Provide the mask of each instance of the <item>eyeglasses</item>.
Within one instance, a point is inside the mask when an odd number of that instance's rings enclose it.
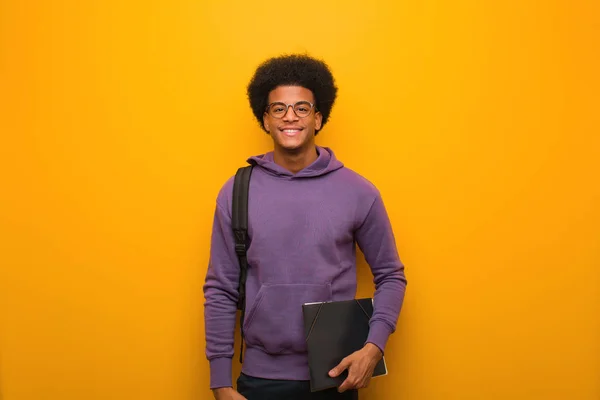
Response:
[[[293,104],[288,104],[281,102],[276,102],[269,104],[266,108],[266,112],[271,116],[275,118],[282,118],[286,115],[289,108],[291,106],[294,112],[299,118],[303,118],[309,116],[311,112],[315,107],[314,104],[307,101],[300,101]]]

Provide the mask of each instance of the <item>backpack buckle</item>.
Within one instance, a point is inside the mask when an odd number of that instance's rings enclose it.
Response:
[[[236,243],[235,246],[235,250],[238,255],[241,256],[245,255],[246,251],[246,245],[241,243]]]

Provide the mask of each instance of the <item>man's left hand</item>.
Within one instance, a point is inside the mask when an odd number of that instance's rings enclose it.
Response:
[[[367,343],[362,349],[355,352],[345,358],[333,369],[328,373],[332,377],[339,376],[344,370],[348,369],[348,375],[344,382],[339,386],[338,391],[339,393],[352,389],[359,389],[367,387],[373,374],[375,367],[383,355],[380,349],[372,343]]]

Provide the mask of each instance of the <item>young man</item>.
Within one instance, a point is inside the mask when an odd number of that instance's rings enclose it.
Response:
[[[210,385],[217,400],[251,400],[358,399],[358,389],[367,386],[377,363],[382,357],[389,335],[394,332],[403,301],[406,284],[403,265],[399,258],[391,225],[379,192],[370,182],[344,166],[330,149],[315,145],[315,137],[328,120],[337,92],[333,76],[325,63],[302,54],[269,59],[258,67],[248,87],[249,104],[261,126],[273,139],[273,151],[249,158],[248,162],[254,164],[249,191],[246,309],[244,323],[246,350],[236,392],[232,383],[232,363],[240,266],[236,254],[231,222],[233,177],[225,183],[217,197],[209,265],[204,286],[205,300],[206,353],[210,365]],[[310,393],[307,353],[303,330],[302,303],[354,299],[356,288],[356,243],[363,252],[373,274],[375,287],[374,308],[368,339],[362,349],[346,357],[329,375],[336,376],[348,369],[348,376],[338,389]]]

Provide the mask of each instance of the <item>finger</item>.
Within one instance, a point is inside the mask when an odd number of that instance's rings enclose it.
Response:
[[[344,358],[338,365],[331,370],[329,372],[330,377],[336,377],[349,367],[350,363],[348,359]]]
[[[359,381],[360,382],[356,385],[356,389],[362,389],[368,387],[369,383],[369,380],[367,379],[366,379]]]
[[[369,384],[372,376],[368,371],[364,373],[363,374],[359,380],[359,384],[357,388],[366,388]]]
[[[350,389],[355,389],[359,387],[359,381],[360,383],[359,375],[354,371],[350,368],[349,371],[348,376],[346,379],[338,389],[340,393]]]
[[[345,392],[347,390],[352,388],[352,382],[350,379],[350,377],[348,377],[338,388],[338,392],[341,393]]]

